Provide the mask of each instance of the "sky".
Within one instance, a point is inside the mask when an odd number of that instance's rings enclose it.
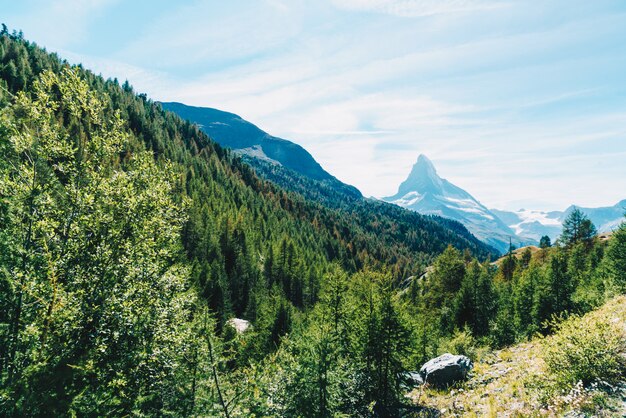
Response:
[[[327,171],[371,197],[393,196],[420,154],[428,155],[442,177],[465,189],[489,208],[518,209],[561,210],[572,204],[588,207],[609,206],[626,197],[626,2],[622,0],[317,0],[197,1],[143,0],[0,0],[0,20],[11,29],[22,30],[27,39],[107,77],[129,80],[136,90],[158,101],[176,101],[234,112],[271,134],[294,141],[307,149]]]

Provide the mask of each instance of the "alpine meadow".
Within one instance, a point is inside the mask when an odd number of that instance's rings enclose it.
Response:
[[[412,169],[399,159],[386,166],[396,181],[411,173],[398,189],[396,182],[377,197],[333,166],[348,155],[338,139],[294,141],[272,135],[237,114],[212,108],[211,95],[184,103],[185,94],[138,93],[132,77],[91,68],[66,49],[49,52],[45,38],[32,41],[7,18],[0,35],[0,417],[523,417],[527,416],[608,417],[626,415],[626,189],[613,189],[610,206],[589,199],[573,185],[568,196],[596,209],[573,205],[562,211],[514,209],[483,194],[477,175],[493,168],[466,164],[466,177],[457,175],[445,154],[462,153],[453,146],[427,148],[424,141],[406,162],[417,161]],[[331,2],[344,13],[355,13],[352,24],[384,28],[383,19],[415,19],[427,26],[436,16],[473,13],[475,2],[410,2],[377,1]],[[259,115],[273,131],[277,120],[297,124],[292,113],[307,112],[303,101]],[[438,173],[426,155],[433,153],[442,173],[464,187],[475,187],[486,205]],[[402,144],[384,146],[382,142],[372,148],[381,155],[412,152]],[[424,110],[431,123],[448,123],[472,130],[469,119],[454,122]],[[259,77],[272,85],[263,59],[253,53],[246,65],[259,65]],[[387,118],[401,128],[404,118],[422,118],[410,109],[403,114]],[[255,115],[246,108],[263,94],[250,92],[240,114]],[[290,97],[326,95],[326,89],[306,89]],[[541,197],[527,171],[528,199]],[[492,149],[467,137],[476,155]],[[329,103],[326,114],[331,121],[343,112]],[[348,34],[337,40],[336,49],[347,48]],[[350,128],[350,142],[363,137],[360,130]],[[392,136],[374,122],[365,128]],[[359,100],[357,89],[345,89],[351,100]],[[381,168],[362,159],[363,171]],[[318,135],[331,135],[321,120]],[[245,97],[249,79],[236,89]],[[558,171],[546,165],[543,179]],[[217,92],[221,75],[209,82]],[[434,78],[430,83],[454,82],[449,78]],[[257,42],[279,42],[259,35]],[[247,12],[229,22],[251,18]],[[389,44],[389,55],[401,46]],[[385,102],[383,91],[373,96]]]

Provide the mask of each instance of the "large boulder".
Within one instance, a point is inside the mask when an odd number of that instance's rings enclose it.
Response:
[[[421,368],[419,372],[419,380],[436,387],[446,387],[458,382],[466,379],[469,372],[473,366],[472,362],[468,357],[460,355],[454,355],[446,353],[425,363]]]

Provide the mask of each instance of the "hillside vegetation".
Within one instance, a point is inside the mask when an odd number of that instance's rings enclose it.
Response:
[[[442,416],[489,416],[493,417],[560,416],[568,412],[596,416],[612,417],[626,415],[626,296],[617,296],[600,308],[582,317],[575,316],[560,325],[555,335],[536,339],[497,351],[481,353],[470,379],[465,383],[449,391],[415,390],[409,395],[417,404],[427,407],[432,412],[439,411]]]

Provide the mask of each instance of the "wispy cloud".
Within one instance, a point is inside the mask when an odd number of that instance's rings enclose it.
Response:
[[[504,1],[484,0],[332,0],[333,4],[338,7],[343,9],[361,11],[376,12],[403,17],[422,17],[443,14],[466,12],[473,12],[506,7],[507,5]]]
[[[565,0],[529,4],[515,0],[331,0],[313,3],[300,0],[281,0],[216,2],[194,1],[165,5],[140,1],[123,5],[134,8],[133,31],[124,26],[110,28],[121,34],[103,52],[74,48],[80,42],[89,45],[91,26],[107,29],[112,24],[101,15],[114,4],[103,0],[78,6],[79,12],[65,18],[62,11],[53,12],[65,31],[52,40],[70,54],[63,54],[109,77],[128,78],[136,89],[160,100],[215,107],[239,114],[273,134],[304,145],[324,167],[339,178],[360,188],[367,195],[383,196],[393,193],[421,152],[433,159],[441,174],[470,191],[488,205],[511,209],[534,202],[543,209],[561,208],[573,202],[590,206],[620,199],[626,187],[626,165],[622,164],[626,146],[626,93],[624,43],[626,39],[626,7],[610,0],[572,4]],[[17,20],[39,22],[52,6],[27,15],[11,13]],[[148,6],[153,18],[140,19]],[[67,11],[74,2],[67,0],[60,3]],[[47,39],[42,32],[35,40]]]
[[[117,55],[121,59],[137,62],[156,59],[153,64],[166,69],[194,66],[208,70],[214,70],[216,66],[236,63],[269,53],[285,44],[285,40],[296,36],[301,29],[301,17],[297,10],[277,1],[270,2],[271,7],[267,7],[267,2],[253,2],[243,5],[237,2],[225,2],[219,7],[215,7],[215,3],[196,0],[181,6],[173,13],[161,16],[148,27],[141,36],[130,41]]]
[[[84,42],[89,33],[90,26],[105,10],[119,2],[121,0],[61,0],[50,2],[45,2],[34,0],[23,0],[21,6],[29,10],[28,14],[9,14],[11,27],[19,29],[28,28],[27,33],[28,38],[46,46],[56,49],[69,48]]]

